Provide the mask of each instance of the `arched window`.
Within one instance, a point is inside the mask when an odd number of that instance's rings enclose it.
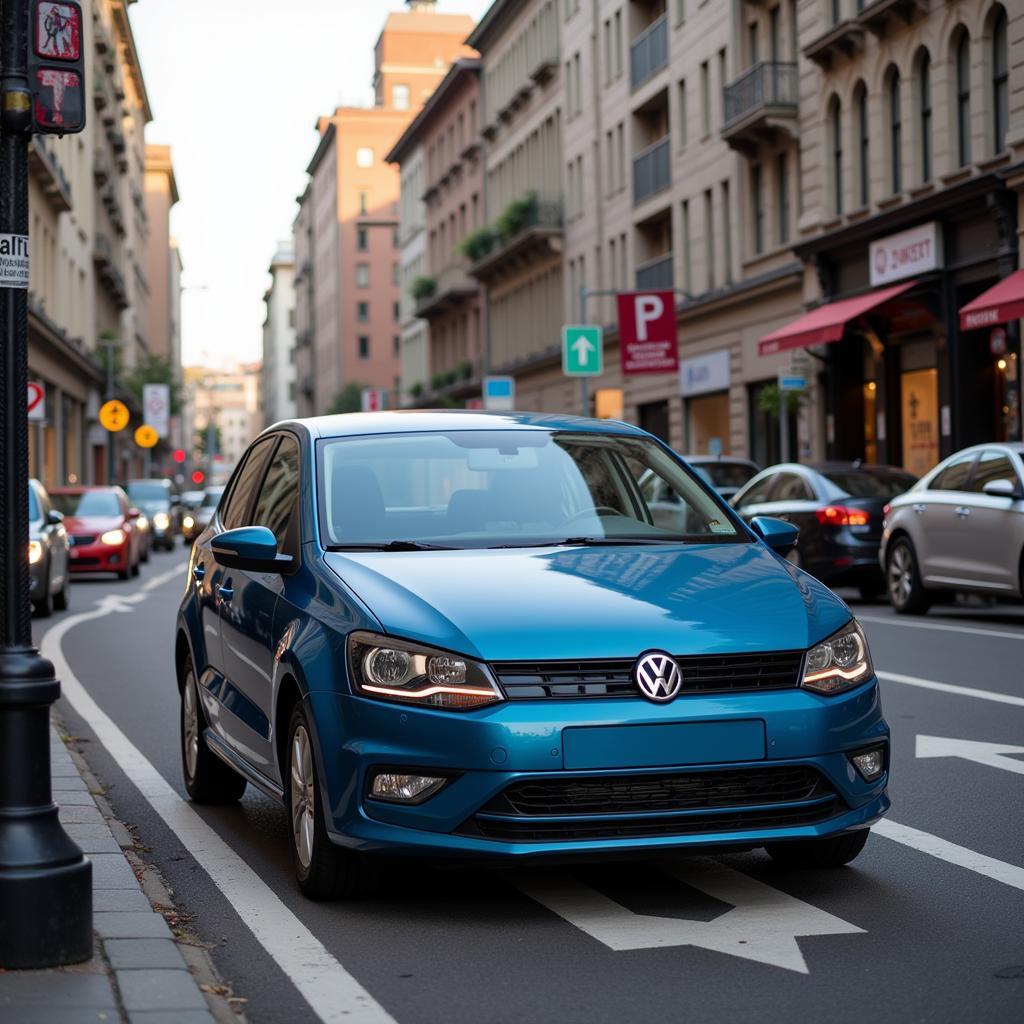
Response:
[[[890,183],[892,194],[899,194],[902,190],[902,120],[900,78],[898,70],[893,68],[889,74],[887,90],[888,96],[890,167]]]
[[[843,185],[842,166],[843,158],[842,139],[841,106],[838,98],[834,97],[830,105],[829,115],[833,196],[833,211],[837,216],[843,214]]]
[[[997,11],[992,27],[992,53],[991,57],[992,83],[992,101],[993,151],[1000,154],[1005,148],[1008,125],[1008,59],[1007,36],[1007,15],[1001,7]]]
[[[859,83],[854,93],[854,104],[856,131],[856,149],[858,165],[858,189],[859,205],[864,208],[870,204],[870,163],[869,118],[867,91],[863,83]]]
[[[957,149],[959,166],[967,166],[971,160],[970,115],[970,40],[966,30],[962,30],[955,45],[956,87],[956,117]]]
[[[919,148],[921,182],[929,182],[932,177],[932,111],[930,65],[930,57],[927,51],[923,49],[918,60],[918,113],[920,140]]]

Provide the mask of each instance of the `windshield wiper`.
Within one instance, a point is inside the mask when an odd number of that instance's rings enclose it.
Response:
[[[544,540],[523,543],[492,545],[488,549],[529,548],[575,546],[594,547],[611,546],[656,545],[670,543],[682,543],[682,541],[672,538],[608,537],[578,536],[573,537]]]
[[[359,551],[394,551],[398,552],[409,551],[448,550],[461,550],[455,546],[437,544],[412,540],[394,540],[389,542],[375,543],[360,543],[338,544],[328,546],[326,550],[330,552]]]

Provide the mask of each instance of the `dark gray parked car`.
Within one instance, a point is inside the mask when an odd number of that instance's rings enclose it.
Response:
[[[29,523],[29,558],[31,585],[30,593],[35,613],[43,618],[51,615],[54,609],[64,610],[68,607],[70,586],[69,559],[69,542],[62,515],[53,505],[45,489],[38,480],[30,479],[28,491]]]

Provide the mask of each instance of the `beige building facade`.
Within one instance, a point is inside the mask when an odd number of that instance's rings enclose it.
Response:
[[[271,283],[264,295],[266,314],[262,330],[260,405],[263,427],[296,416],[294,351],[296,332],[296,263],[290,241],[280,243],[271,261],[269,268]]]
[[[398,403],[403,406],[413,403],[422,393],[425,381],[429,379],[429,323],[417,316],[416,301],[413,296],[416,281],[428,275],[426,221],[426,204],[423,199],[425,174],[425,161],[422,145],[414,145],[404,154],[400,164],[400,211],[399,215],[400,273],[401,347],[399,361],[399,386]]]

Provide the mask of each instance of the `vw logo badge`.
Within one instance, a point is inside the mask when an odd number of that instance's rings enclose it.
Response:
[[[676,661],[669,655],[660,651],[651,651],[640,656],[634,667],[633,673],[635,681],[642,695],[650,701],[660,703],[672,701],[678,694],[682,686],[682,674]]]

